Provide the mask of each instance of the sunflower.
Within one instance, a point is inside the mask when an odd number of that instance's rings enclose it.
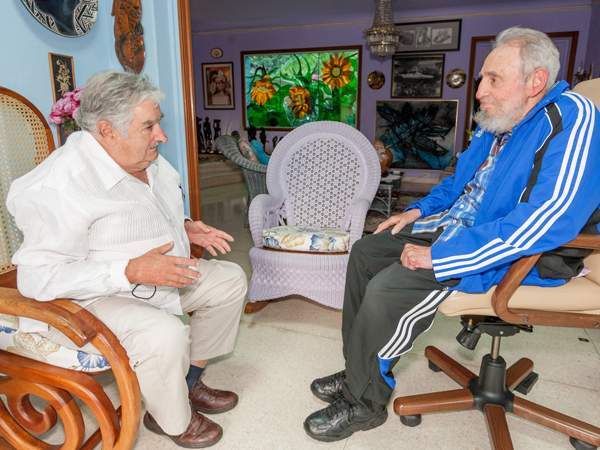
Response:
[[[288,108],[292,108],[292,112],[295,118],[299,120],[303,118],[305,114],[308,115],[312,114],[312,106],[310,100],[310,96],[309,92],[305,88],[296,85],[289,89],[290,99],[291,97],[291,102],[288,106]]]
[[[272,84],[271,84],[269,75],[265,75],[261,80],[258,80],[252,84],[253,88],[251,96],[251,102],[256,102],[259,106],[263,106],[269,99],[271,99],[276,92],[276,90]]]
[[[330,55],[330,62],[324,61],[323,64],[326,68],[321,68],[323,75],[323,81],[329,85],[331,89],[340,88],[350,83],[352,74],[350,70],[353,65],[349,62],[349,58],[345,58],[344,52],[341,57]]]

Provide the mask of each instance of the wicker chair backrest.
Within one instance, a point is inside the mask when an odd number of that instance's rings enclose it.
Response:
[[[359,131],[347,125],[335,122],[317,122],[302,126],[290,133],[277,145],[267,169],[267,186],[270,194],[285,199],[285,211],[288,225],[349,228],[351,217],[351,207],[358,198],[372,198],[380,181],[368,174],[380,172],[368,166],[378,165],[377,155],[372,145]]]
[[[0,274],[6,273],[17,268],[10,263],[12,257],[22,243],[22,235],[16,226],[13,218],[6,208],[6,200],[12,181],[28,172],[44,160],[54,148],[54,142],[47,122],[37,108],[23,97],[5,88],[0,88],[0,219],[3,225],[3,238],[0,247]]]

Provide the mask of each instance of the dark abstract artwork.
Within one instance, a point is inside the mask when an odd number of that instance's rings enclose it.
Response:
[[[379,140],[387,148],[392,152],[393,158],[392,168],[431,170],[443,170],[454,155],[458,106],[458,100],[432,100],[430,101],[378,101],[376,105],[376,119],[375,140]]]

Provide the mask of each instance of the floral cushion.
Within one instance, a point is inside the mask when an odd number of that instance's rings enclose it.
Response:
[[[15,316],[0,314],[0,349],[39,361],[61,367],[69,369],[91,373],[100,372],[110,369],[108,362],[104,356],[66,348],[55,343],[43,337],[36,333],[25,333],[18,331],[19,325],[19,317]]]
[[[268,248],[286,250],[308,252],[347,252],[348,248],[350,232],[346,230],[334,228],[302,227],[300,226],[281,226],[263,230],[263,246]]]

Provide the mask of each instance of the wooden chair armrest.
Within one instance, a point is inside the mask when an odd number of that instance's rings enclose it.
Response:
[[[0,287],[0,313],[4,314],[20,316],[42,321],[54,327],[62,332],[78,346],[80,347],[90,342],[96,335],[96,331],[90,324],[90,316],[94,316],[71,301],[65,300],[57,300],[46,302],[40,302],[23,296],[15,289]]]
[[[497,287],[492,296],[492,307],[498,317],[508,323],[564,327],[587,328],[600,328],[600,315],[570,313],[557,311],[557,312],[537,310],[510,308],[508,302],[523,280],[541,257],[541,253],[523,257],[513,263]],[[594,249],[600,249],[600,236],[580,234],[577,238],[562,246],[564,247]]]
[[[580,248],[590,249],[594,250],[596,249],[600,249],[600,235],[583,234],[579,234],[576,238],[568,243],[563,245],[563,247]]]
[[[64,299],[47,302],[41,302],[23,296],[15,289],[0,287],[0,314],[8,314],[40,320],[54,327],[60,331],[80,347],[90,342],[107,360],[111,368],[118,386],[121,403],[121,430],[114,445],[115,449],[128,449],[132,447],[136,438],[141,416],[141,398],[138,381],[134,371],[130,367],[127,354],[116,337],[105,324],[92,314],[72,301]],[[71,392],[78,394],[79,385],[74,383]],[[98,442],[97,436],[89,442]],[[70,382],[67,378],[60,376],[65,382]],[[53,376],[50,370],[48,376],[51,380]],[[58,372],[64,370],[57,368]],[[112,416],[113,421],[117,420]]]

